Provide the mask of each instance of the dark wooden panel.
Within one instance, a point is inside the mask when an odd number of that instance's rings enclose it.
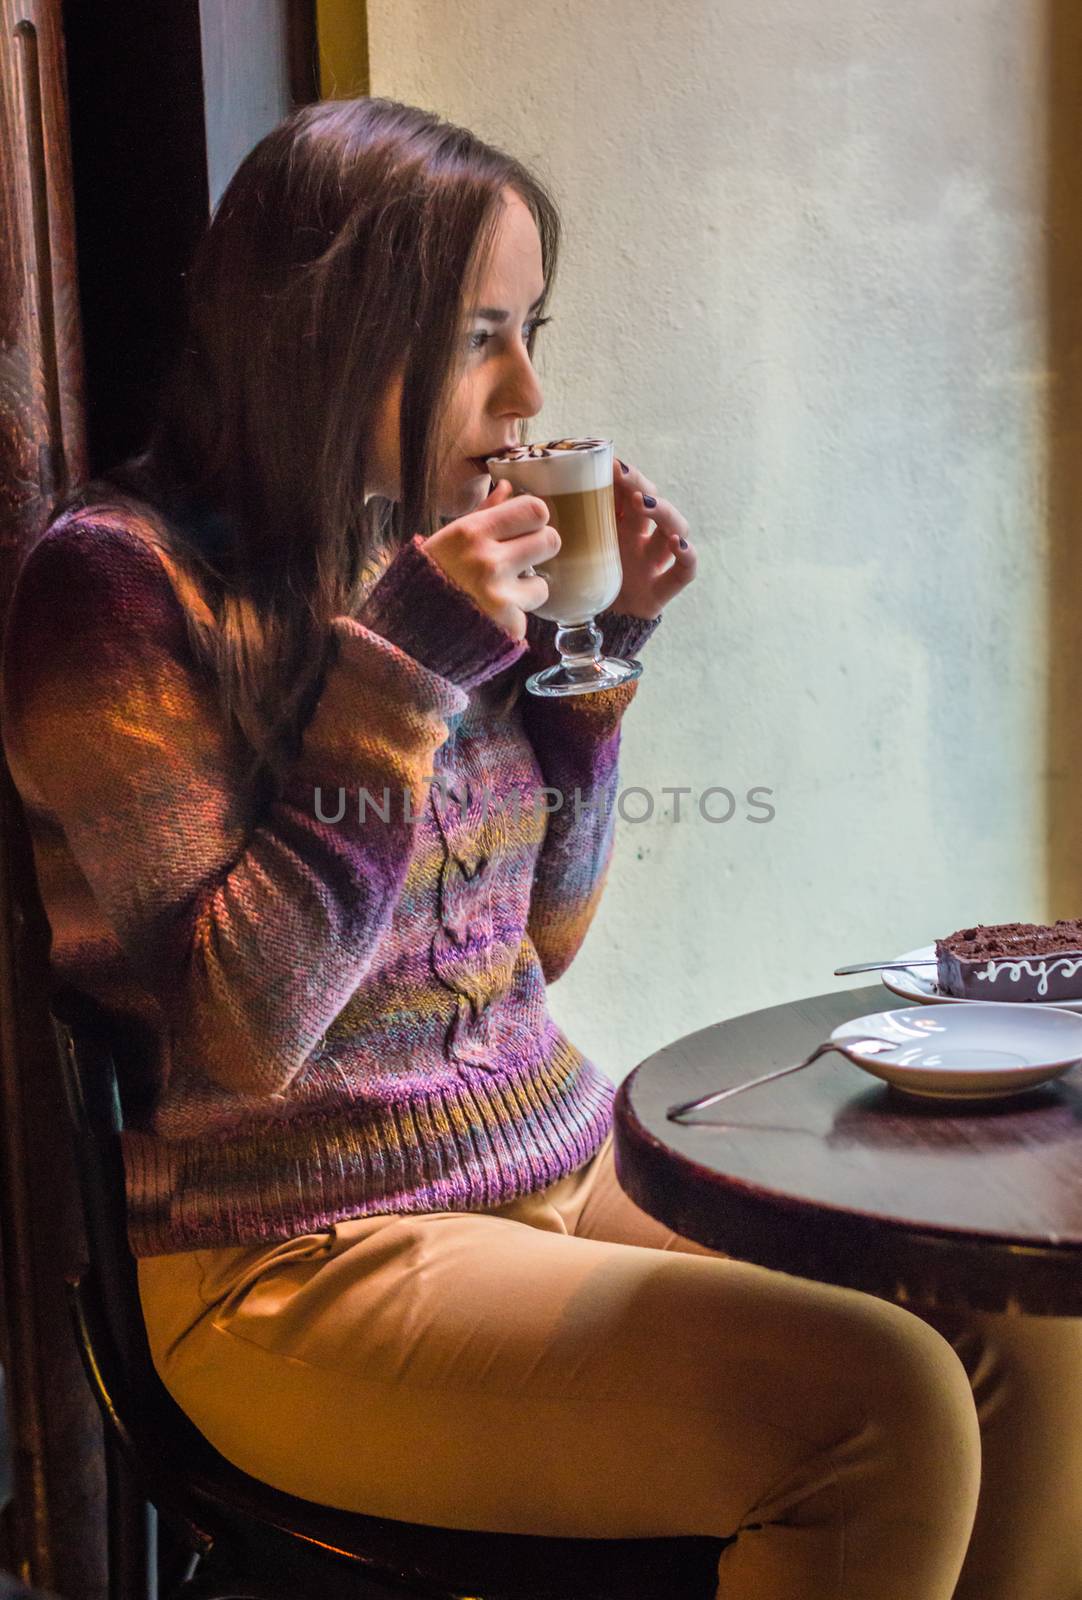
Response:
[[[1035,549],[1034,559],[1046,561],[1042,591],[1047,612],[1045,651],[1049,674],[1043,741],[1047,794],[1044,811],[1037,824],[1045,845],[1046,918],[1074,918],[1082,905],[1082,830],[1079,826],[1079,794],[1082,787],[1082,740],[1079,736],[1079,705],[1082,682],[1082,516],[1082,134],[1082,9],[1077,0],[1045,0],[1043,57],[1046,76],[1044,174],[1045,216],[1041,242],[1045,263],[1045,317],[1046,363],[1024,381],[1039,383],[1044,413],[1041,478],[1046,498],[1047,557]]]
[[[0,367],[0,591],[6,601],[14,565],[56,497],[84,470],[82,370],[70,192],[71,186],[61,38],[56,0],[0,0]]]
[[[85,342],[87,405],[91,471],[98,474],[144,445],[158,387],[183,333],[183,277],[209,214],[199,0],[146,4],[125,0],[64,0],[63,15],[67,42],[81,303]]]
[[[62,1277],[82,1247],[60,1078],[46,1021],[46,926],[36,891],[26,828],[7,770],[0,765],[0,1232],[2,1236],[4,1328],[16,1494],[4,1517],[5,1562],[21,1576],[41,1586],[94,1598],[105,1591],[100,1426],[71,1335]],[[80,346],[68,134],[58,0],[1,0],[0,26],[0,602],[5,610],[16,565],[68,485],[85,472]]]
[[[293,105],[297,106],[309,103],[319,98],[319,55],[316,16],[316,0],[287,0],[287,52],[290,94]]]

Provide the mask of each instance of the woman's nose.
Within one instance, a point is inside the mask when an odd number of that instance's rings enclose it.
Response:
[[[543,402],[543,393],[526,346],[522,345],[511,352],[508,357],[509,365],[501,385],[501,398],[505,409],[513,410],[519,415],[526,417],[536,415],[541,409]]]

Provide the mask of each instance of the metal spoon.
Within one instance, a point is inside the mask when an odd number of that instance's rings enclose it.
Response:
[[[724,1089],[694,1100],[670,1106],[666,1113],[667,1120],[676,1121],[689,1112],[731,1097],[767,1082],[781,1078],[801,1070],[829,1051],[837,1051],[859,1067],[856,1051],[871,1056],[898,1048],[899,1042],[873,1036],[851,1041],[829,1040],[820,1044],[801,1062],[768,1073],[742,1084]]]
[[[902,970],[919,966],[936,966],[936,961],[934,957],[921,961],[906,961],[896,958],[892,961],[867,962],[842,966],[834,970],[834,975],[838,976],[855,974],[867,971],[895,969]]]

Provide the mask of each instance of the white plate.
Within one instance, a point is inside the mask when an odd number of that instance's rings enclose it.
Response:
[[[998,1002],[972,1001],[962,997],[945,994],[938,987],[934,944],[915,949],[900,956],[898,966],[885,969],[881,974],[883,985],[901,998],[927,1005],[942,1004],[966,1005],[977,1004],[1022,1004],[1029,1007],[1046,1006],[1050,1002]],[[1062,999],[1051,1003],[1056,1008],[1082,1013],[1082,997],[1075,1000]]]
[[[1061,1074],[1082,1059],[1082,1015],[1055,1007],[1025,1003],[972,1001],[961,1006],[930,1009],[919,1006],[871,1014],[841,1024],[830,1034],[833,1041],[850,1041],[871,1035],[898,1042],[893,1052],[859,1057],[859,1065],[871,1074],[913,1095],[953,1098],[997,1098],[1030,1089]]]

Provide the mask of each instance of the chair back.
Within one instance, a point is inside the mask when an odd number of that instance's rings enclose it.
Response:
[[[73,1137],[89,1264],[79,1283],[101,1313],[101,1333],[114,1346],[117,1357],[134,1380],[154,1370],[139,1301],[137,1267],[128,1242],[124,1172],[120,1135],[123,1120],[114,1054],[105,1021],[83,997],[64,990],[51,1001],[52,1024],[57,1043]]]
[[[60,989],[49,1004],[71,1124],[87,1246],[87,1265],[68,1282],[80,1356],[106,1426],[133,1474],[161,1512],[198,1544],[204,1542],[203,1518],[191,1495],[193,1473],[215,1469],[221,1459],[170,1394],[154,1367],[139,1296],[137,1266],[128,1240],[125,1178],[120,1136],[123,1120],[113,1041],[107,1019],[82,994]]]

